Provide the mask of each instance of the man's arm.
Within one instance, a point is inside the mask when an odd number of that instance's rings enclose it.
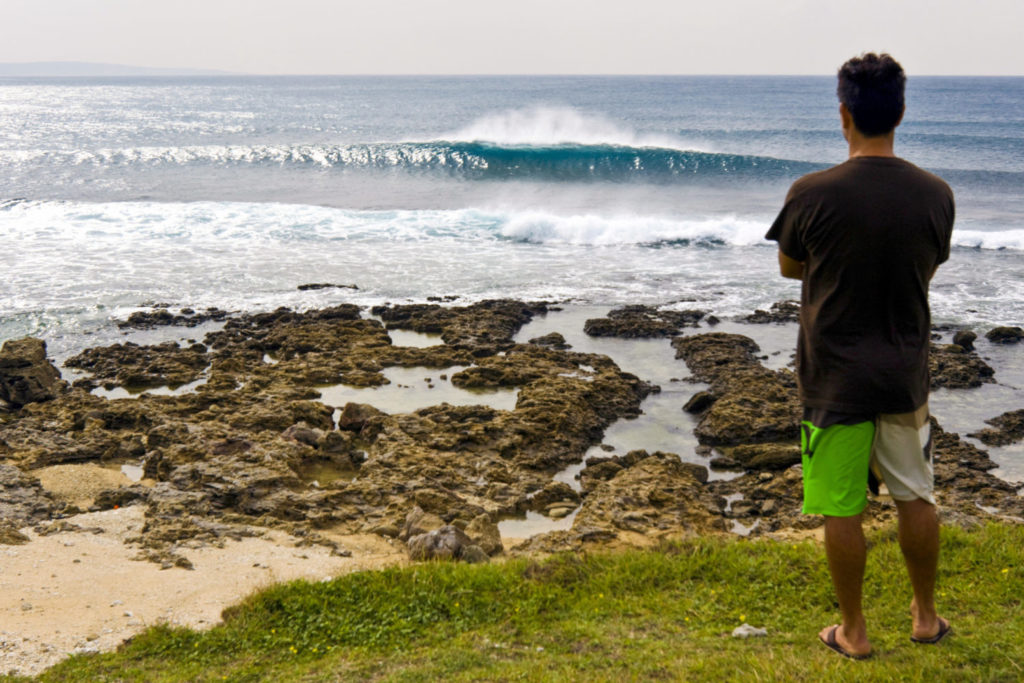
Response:
[[[778,259],[781,273],[783,277],[800,280],[802,280],[804,275],[804,263],[791,258],[785,254],[780,249],[778,253]]]

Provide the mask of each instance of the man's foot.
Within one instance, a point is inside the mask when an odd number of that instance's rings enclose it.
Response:
[[[923,644],[936,644],[952,631],[949,622],[936,614],[933,607],[928,613],[918,607],[916,600],[912,600],[910,607],[913,622],[912,633],[910,638],[912,642]]]
[[[842,631],[842,625],[835,625],[824,628],[818,635],[819,639],[825,646],[843,656],[855,660],[863,660],[871,657],[871,649],[866,640],[862,643],[855,645],[852,643],[848,642]]]
[[[911,641],[918,644],[936,644],[943,640],[952,630],[948,620],[937,616],[937,629],[932,635],[912,635],[910,638]]]

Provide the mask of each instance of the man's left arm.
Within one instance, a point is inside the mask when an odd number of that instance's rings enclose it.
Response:
[[[799,280],[803,280],[805,263],[801,261],[799,261],[788,256],[780,249],[778,253],[778,259],[781,273],[783,277]]]

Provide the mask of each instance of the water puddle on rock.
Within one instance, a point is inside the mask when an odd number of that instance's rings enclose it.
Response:
[[[321,395],[320,401],[331,406],[342,406],[350,402],[369,404],[389,414],[410,413],[420,409],[445,403],[452,405],[485,405],[500,410],[514,410],[519,389],[469,390],[454,386],[451,382],[451,377],[468,366],[453,366],[443,369],[419,367],[406,368],[398,367],[385,368],[382,373],[391,383],[377,387],[355,387],[342,384],[317,388]]]
[[[500,520],[497,525],[502,539],[525,539],[536,535],[553,531],[570,529],[578,513],[578,507],[566,516],[559,519],[554,519],[533,511],[527,511],[525,518],[512,518]]]
[[[607,355],[623,370],[660,387],[661,391],[648,396],[641,404],[642,415],[634,419],[619,419],[606,429],[602,444],[589,449],[583,458],[622,455],[637,449],[675,453],[685,462],[708,466],[709,459],[695,453],[698,443],[693,432],[698,420],[681,408],[696,393],[707,388],[705,384],[689,380],[690,372],[683,361],[675,357],[670,338],[650,339],[625,339],[588,336],[583,330],[587,319],[607,316],[611,308],[606,306],[575,306],[536,317],[514,337],[519,344],[555,331],[562,334],[572,351]],[[740,334],[756,338],[770,366],[783,367],[790,362],[790,350],[795,342],[795,326],[722,323],[718,325],[684,330],[686,335],[718,331]],[[568,484],[579,492],[580,486],[577,477],[585,463],[573,463],[555,475],[554,479]],[[741,473],[709,470],[709,479],[732,479]]]
[[[392,342],[392,346],[415,348],[427,348],[444,344],[440,334],[431,334],[399,329],[389,329],[387,332]]]
[[[1008,411],[1024,408],[1024,344],[999,345],[990,343],[982,337],[974,342],[979,356],[995,370],[996,383],[968,389],[936,389],[931,392],[929,398],[930,411],[945,431],[957,433],[965,441],[987,452],[1000,467],[992,471],[993,475],[1011,482],[1024,483],[1024,441],[1004,446],[988,446],[966,435],[990,427],[984,422]],[[951,334],[946,334],[939,343],[949,343]]]
[[[194,392],[200,386],[207,382],[207,378],[203,377],[192,382],[175,386],[164,386],[140,388],[115,387],[109,390],[99,386],[90,392],[94,395],[109,399],[138,398],[145,394],[164,396],[178,396]]]
[[[336,481],[350,481],[355,477],[357,470],[353,468],[344,468],[329,462],[317,462],[304,465],[298,467],[297,474],[304,481],[315,487],[322,487]]]

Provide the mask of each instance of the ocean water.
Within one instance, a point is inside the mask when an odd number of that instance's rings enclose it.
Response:
[[[318,306],[341,298],[358,303],[417,300],[433,295],[457,295],[464,301],[503,296],[600,304],[681,302],[727,317],[797,295],[797,285],[776,276],[773,246],[762,239],[792,179],[844,159],[832,78],[827,77],[167,77],[164,78],[0,79],[0,340],[27,334],[44,336],[57,352],[111,336],[111,319],[153,302],[234,310]],[[898,134],[898,153],[949,180],[959,201],[954,254],[932,286],[935,321],[983,328],[1024,321],[1024,78],[910,78],[907,117]],[[307,282],[355,284],[359,290],[297,291]]]
[[[845,159],[832,77],[165,77],[141,78],[0,79],[0,337],[42,336],[58,361],[83,348],[123,339],[113,321],[155,301],[201,309],[212,306],[235,311],[425,300],[427,296],[458,296],[460,302],[499,297],[570,302],[584,311],[634,302],[708,309],[724,320],[799,295],[798,284],[778,277],[774,245],[762,239],[793,179]],[[953,254],[932,283],[934,321],[981,332],[995,325],[1024,323],[1024,78],[910,78],[907,115],[897,134],[897,153],[948,180],[957,196]],[[943,418],[964,429],[980,428],[982,419],[1024,404],[1024,388],[1005,384],[985,392],[934,396]],[[1021,375],[1018,349],[1004,351],[1012,383]],[[297,290],[310,282],[355,285],[358,289]],[[1008,470],[1024,479],[1024,465]]]

